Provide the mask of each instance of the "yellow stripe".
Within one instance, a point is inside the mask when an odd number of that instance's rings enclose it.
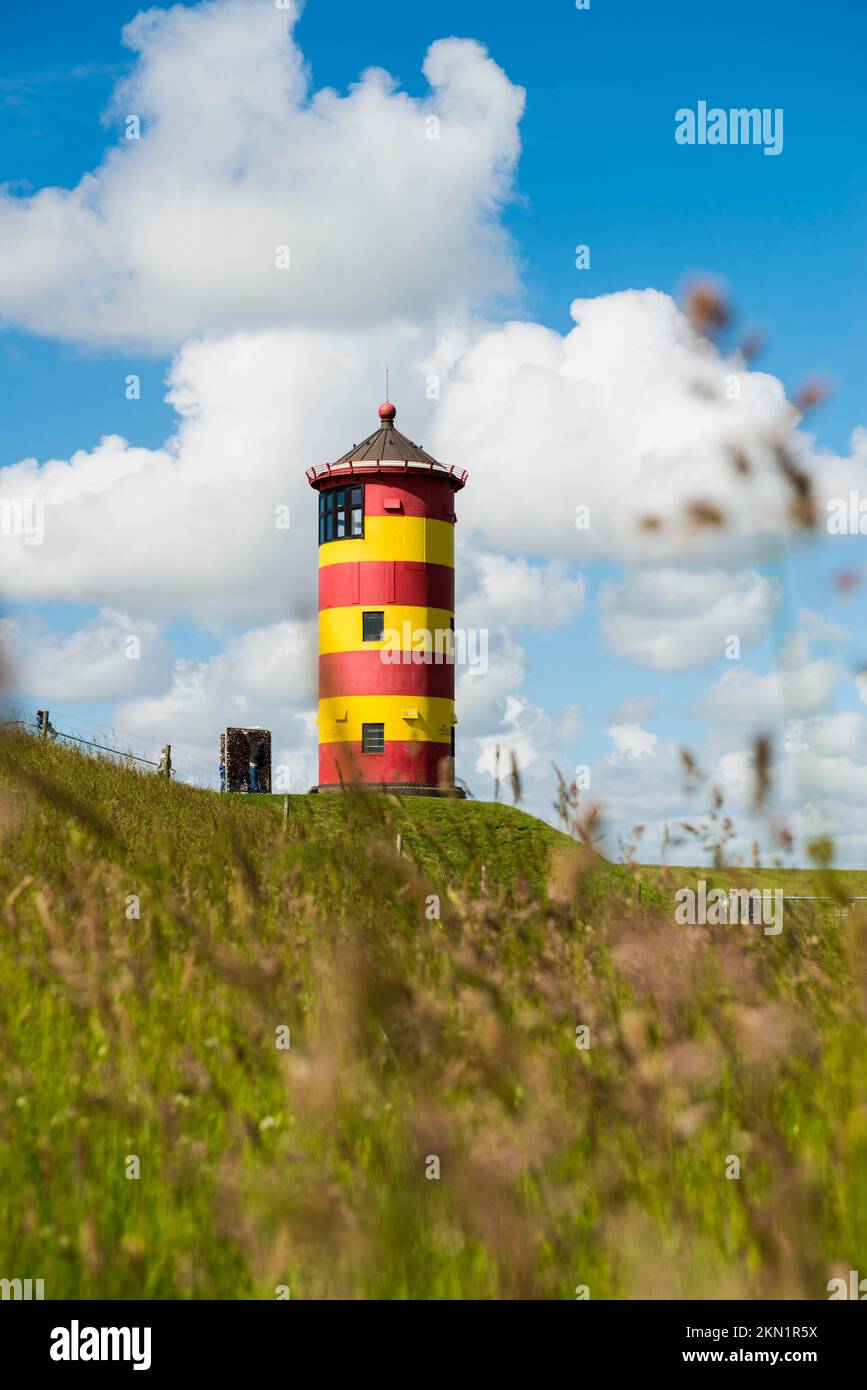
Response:
[[[359,696],[331,697],[319,701],[319,742],[361,742],[363,723],[384,723],[386,741],[449,742],[454,718],[454,701],[442,698],[416,695]],[[404,712],[418,711],[418,718],[404,718]]]
[[[454,568],[454,527],[452,523],[422,517],[404,516],[367,516],[365,520],[365,534],[363,538],[345,539],[322,544],[319,548],[319,567],[332,564],[365,561],[404,561],[443,564]]]
[[[319,615],[319,654],[365,650],[377,651],[387,647],[393,650],[424,650],[426,641],[430,651],[435,652],[436,632],[449,632],[452,612],[438,608],[402,605],[386,605],[380,609],[373,604],[322,609]],[[364,611],[383,611],[385,632],[398,634],[380,642],[363,640],[363,616]],[[446,651],[448,638],[440,637],[441,650]],[[428,634],[426,638],[421,635],[413,637],[415,633]]]

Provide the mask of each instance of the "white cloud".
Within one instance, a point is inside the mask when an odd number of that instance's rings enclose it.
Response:
[[[113,604],[153,616],[190,615],[198,621],[231,624],[307,616],[314,607],[317,565],[316,498],[306,481],[305,468],[336,457],[378,423],[372,394],[373,362],[384,360],[388,343],[411,355],[418,333],[408,330],[388,335],[293,331],[242,335],[219,341],[193,340],[182,349],[170,370],[169,399],[181,416],[177,430],[160,451],[134,448],[112,435],[91,450],[40,465],[32,459],[0,471],[0,497],[44,500],[44,543],[36,547],[13,535],[4,536],[0,545],[0,591],[21,602],[60,599]],[[289,529],[278,528],[278,509],[289,506]]]
[[[726,656],[726,639],[736,635],[743,647],[754,647],[763,636],[780,597],[779,585],[753,571],[731,574],[723,571],[689,572],[672,567],[659,570],[633,570],[621,583],[609,582],[600,590],[601,630],[613,652],[659,670],[679,669]]]
[[[778,466],[775,445],[784,445],[814,479],[819,499],[845,481],[867,493],[867,438],[856,432],[851,461],[814,451],[776,377],[747,369],[737,357],[727,358],[695,333],[669,297],[655,290],[628,290],[571,305],[576,325],[566,336],[535,323],[509,323],[478,334],[453,360],[431,442],[437,455],[471,471],[476,484],[463,505],[465,524],[486,545],[569,559],[611,558],[629,563],[735,569],[764,555],[791,531],[791,489]],[[724,525],[695,524],[695,503],[719,510]],[[745,475],[734,466],[735,450],[747,460]],[[656,531],[642,528],[648,517],[661,523]]]
[[[809,747],[820,757],[847,757],[861,761],[867,757],[867,718],[859,711],[844,710],[812,720],[805,731]]]
[[[458,595],[462,627],[488,627],[503,623],[545,629],[563,625],[579,613],[584,605],[586,586],[583,576],[571,574],[562,560],[545,565],[533,564],[523,557],[513,558],[501,553],[485,552],[458,540],[456,556]],[[464,494],[459,494],[459,507]]]
[[[848,630],[841,625],[832,621],[817,611],[805,607],[800,609],[798,617],[799,627],[808,645],[821,644],[836,644],[846,641],[849,636]]]
[[[516,291],[512,252],[497,214],[511,195],[523,94],[475,42],[447,37],[431,45],[422,67],[431,92],[412,99],[380,68],[369,68],[344,96],[330,89],[311,92],[307,67],[290,34],[298,11],[258,0],[215,0],[197,5],[146,10],[125,27],[124,40],[137,56],[133,70],[114,95],[110,126],[119,136],[99,167],[72,189],[45,188],[27,197],[0,192],[0,315],[8,322],[42,333],[93,343],[136,343],[163,350],[206,328],[229,330],[275,325],[358,325],[389,320],[431,318]],[[125,120],[132,114],[141,120],[141,139],[125,139]],[[276,269],[275,248],[289,246],[290,269]],[[439,119],[439,139],[429,139],[428,116]]]
[[[506,698],[500,723],[494,732],[476,740],[475,771],[493,778],[497,767],[497,750],[499,750],[499,776],[504,782],[511,770],[513,756],[518,766],[524,798],[535,812],[549,815],[556,787],[555,765],[569,782],[571,768],[566,763],[570,750],[574,752],[581,733],[582,717],[579,707],[569,705],[553,713],[533,704],[519,693]]]
[[[171,670],[169,646],[153,623],[137,621],[110,609],[103,609],[97,618],[67,636],[46,630],[44,625],[26,617],[0,620],[0,643],[15,674],[17,689],[48,705],[63,702],[119,699],[139,691],[160,689]]]
[[[644,729],[639,724],[616,724],[608,727],[607,732],[615,744],[615,751],[608,755],[607,762],[616,765],[628,760],[637,760],[652,755],[659,745],[659,737],[651,731]]]
[[[526,658],[523,648],[506,630],[500,629],[488,634],[487,668],[456,667],[456,701],[460,723],[459,730],[462,737],[481,735],[500,721],[508,697],[516,693],[524,681],[527,668]]]
[[[229,725],[260,725],[274,730],[273,763],[290,767],[291,790],[303,790],[316,781],[315,693],[316,689],[316,635],[313,623],[284,622],[232,636],[221,651],[208,661],[177,660],[163,689],[156,696],[131,698],[121,703],[115,711],[116,725],[128,734],[184,746],[211,760],[216,770],[220,731]]]
[[[757,729],[763,729],[787,718],[803,718],[818,714],[826,705],[845,672],[829,660],[815,660],[802,667],[761,674],[744,667],[728,670],[701,698],[694,711],[696,716],[716,724],[750,724]]]

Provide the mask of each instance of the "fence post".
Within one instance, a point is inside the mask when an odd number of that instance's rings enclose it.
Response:
[[[158,774],[170,780],[172,767],[171,760],[171,745],[167,744],[162,748]]]
[[[289,819],[289,796],[284,794],[283,801],[283,814],[282,816],[284,824],[287,824]]]
[[[43,736],[47,736],[49,727],[49,710],[43,710],[39,712],[40,718],[40,734]]]

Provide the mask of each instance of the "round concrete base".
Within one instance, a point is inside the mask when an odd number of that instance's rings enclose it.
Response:
[[[465,799],[467,794],[463,787],[445,788],[415,783],[356,783],[346,784],[322,784],[310,788],[310,793],[325,793],[358,792],[380,794],[391,794],[399,796],[416,796],[437,797],[449,799]]]

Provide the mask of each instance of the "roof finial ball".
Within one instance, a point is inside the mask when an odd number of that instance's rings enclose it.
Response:
[[[396,406],[390,402],[388,400],[380,406],[378,411],[379,417],[385,424],[393,424],[396,416]]]

